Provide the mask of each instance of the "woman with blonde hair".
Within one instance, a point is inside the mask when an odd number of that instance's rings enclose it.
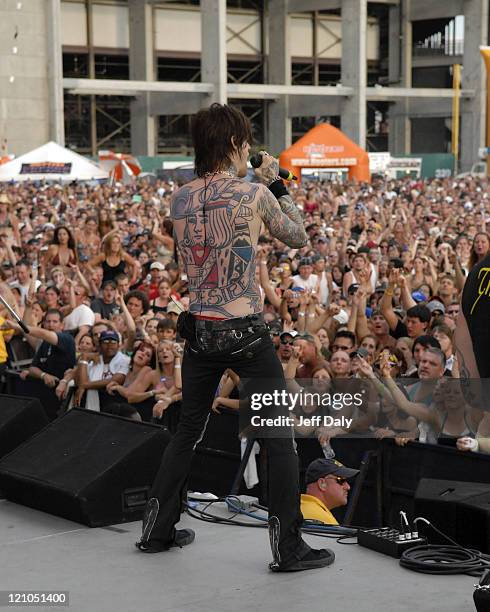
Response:
[[[19,229],[19,222],[12,209],[12,203],[6,194],[0,194],[0,230],[7,235],[13,237],[17,246],[21,246],[21,239]]]
[[[180,360],[182,352],[180,346],[170,341],[163,340],[156,349],[156,363],[154,363],[155,350],[152,344],[144,341],[135,350],[131,364],[131,368],[124,385],[120,385],[109,383],[107,389],[110,394],[117,393],[132,404],[140,403],[146,409],[139,412],[144,420],[149,420],[147,400],[156,400],[153,409],[153,416],[159,419],[170,404],[181,399],[181,364]]]
[[[158,400],[153,409],[153,416],[160,419],[164,412],[172,403],[181,399],[182,380],[181,375],[181,365],[182,347],[178,344],[168,340],[162,340],[157,347],[157,366],[155,371],[153,380],[156,399]]]
[[[93,272],[93,268],[101,265],[103,272],[103,277],[102,284],[109,280],[114,281],[116,277],[122,274],[128,274],[132,280],[135,279],[138,265],[135,259],[123,250],[120,236],[116,233],[112,233],[104,238],[102,246],[103,252],[88,261],[88,268]],[[126,271],[128,267],[132,270],[130,272]]]
[[[50,279],[54,285],[59,291],[64,286],[66,282],[66,278],[65,273],[62,266],[56,266],[52,268],[50,275]]]

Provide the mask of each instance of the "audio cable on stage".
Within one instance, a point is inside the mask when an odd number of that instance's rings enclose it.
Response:
[[[467,574],[473,576],[481,576],[490,566],[490,556],[475,550],[463,547],[442,532],[426,519],[422,517],[414,518],[414,525],[419,521],[423,522],[449,541],[452,545],[425,545],[415,546],[403,552],[399,562],[401,566],[416,572],[441,575],[454,574]]]
[[[254,503],[250,504],[247,509],[240,498],[235,496],[228,496],[223,498],[219,498],[210,501],[201,509],[188,502],[185,504],[187,514],[195,519],[210,523],[222,524],[247,527],[264,528],[268,527],[268,517],[252,511],[252,507],[262,511],[267,511],[267,508]],[[357,537],[357,528],[323,524],[307,521],[303,524],[302,531],[311,535],[335,539],[342,544],[356,544],[356,542],[346,542],[345,540]],[[225,503],[232,514],[231,516],[221,516],[208,510],[212,505],[218,503]],[[239,514],[253,520],[246,521],[242,521],[235,519]]]

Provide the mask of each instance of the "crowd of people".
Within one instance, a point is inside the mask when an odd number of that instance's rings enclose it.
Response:
[[[311,181],[290,185],[290,192],[303,217],[309,242],[300,249],[289,248],[263,230],[256,255],[256,281],[263,299],[265,319],[291,387],[326,393],[348,391],[353,379],[369,387],[368,399],[359,407],[348,405],[329,409],[310,401],[294,409],[297,436],[315,436],[326,449],[331,438],[354,434],[394,438],[401,445],[414,441],[455,445],[462,451],[490,451],[485,441],[490,434],[490,424],[484,405],[468,402],[459,382],[461,366],[456,356],[453,341],[465,279],[471,269],[490,253],[490,195],[487,182],[469,176],[463,179],[399,180],[374,179],[370,185]],[[188,278],[180,269],[169,217],[171,198],[177,183],[145,180],[130,185],[56,184],[43,185],[28,183],[2,186],[0,193],[0,293],[30,328],[26,335],[4,308],[0,308],[0,370],[4,383],[20,394],[38,396],[51,420],[74,405],[142,420],[164,419],[171,413],[177,415],[181,398],[181,365],[183,346],[175,325],[179,314],[189,308]],[[220,381],[211,410],[238,409],[237,375],[229,369]],[[329,413],[350,420],[350,427],[303,427],[300,416]],[[17,367],[20,355],[33,357],[12,383],[6,367]]]

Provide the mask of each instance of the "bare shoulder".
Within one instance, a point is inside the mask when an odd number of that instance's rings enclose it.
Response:
[[[262,185],[246,181],[238,178],[234,179],[224,178],[219,178],[208,182],[201,179],[196,179],[183,186],[173,194],[170,205],[171,211],[171,217],[175,219],[183,218],[188,215],[196,212],[206,203],[219,200],[228,200],[243,203],[251,204],[256,198],[257,193],[263,189]]]

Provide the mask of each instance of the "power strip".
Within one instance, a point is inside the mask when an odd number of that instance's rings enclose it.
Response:
[[[227,507],[230,512],[234,512],[238,509],[245,511],[255,511],[258,509],[255,507],[259,500],[255,497],[244,495],[238,495],[236,496],[231,496],[226,498]]]
[[[415,546],[427,544],[427,538],[421,537],[416,533],[403,533],[396,529],[385,527],[386,528],[375,529],[359,530],[358,535],[358,544],[376,551],[396,558],[400,558],[403,552]]]

